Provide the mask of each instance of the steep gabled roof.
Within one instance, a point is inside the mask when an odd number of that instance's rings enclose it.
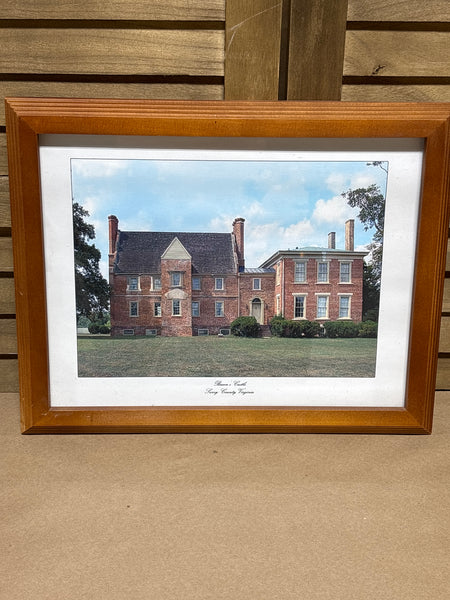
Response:
[[[114,266],[114,272],[118,274],[147,273],[161,273],[161,257],[176,237],[192,257],[193,272],[201,274],[211,273],[216,274],[236,273],[237,269],[233,247],[233,238],[231,233],[197,233],[175,232],[121,232],[118,239],[116,260]]]

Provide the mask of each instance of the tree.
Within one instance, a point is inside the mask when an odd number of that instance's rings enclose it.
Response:
[[[81,316],[88,317],[92,322],[102,318],[104,311],[108,311],[109,303],[110,287],[100,271],[99,266],[101,255],[100,251],[89,241],[95,239],[95,229],[93,225],[86,222],[84,218],[90,215],[79,203],[73,202],[73,211],[74,250],[75,266],[76,309],[77,319]]]
[[[365,230],[374,229],[372,241],[368,246],[369,253],[369,259],[364,271],[363,294],[363,312],[366,316],[369,309],[371,315],[378,315],[378,309],[382,264],[385,206],[385,197],[378,185],[373,184],[365,188],[360,188],[341,193],[351,207],[359,209],[358,217],[363,225]],[[374,161],[366,165],[379,167],[387,173],[387,169],[382,161]]]

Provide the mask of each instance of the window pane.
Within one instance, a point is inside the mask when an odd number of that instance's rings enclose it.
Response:
[[[321,282],[328,282],[328,263],[319,263],[318,266],[318,281]]]
[[[350,298],[347,296],[341,296],[339,302],[339,317],[342,318],[348,318],[349,316],[349,307],[350,301],[349,303]]]
[[[180,300],[173,300],[172,303],[172,314],[175,316],[177,316],[181,314],[180,307]]]
[[[155,302],[154,307],[154,316],[159,317],[161,316],[161,303],[159,302]]]
[[[257,278],[253,279],[253,289],[256,290],[260,290],[261,288],[261,280],[260,278]]]
[[[200,278],[198,277],[193,277],[192,280],[192,289],[195,290],[199,290],[201,289]]]
[[[160,290],[161,288],[161,280],[158,276],[158,278],[155,277],[153,280],[153,289],[156,290]]]
[[[295,272],[294,281],[298,283],[299,282],[305,282],[306,280],[306,263],[302,262],[299,262],[295,263]]]
[[[175,272],[171,274],[172,284],[172,286],[180,286],[181,284],[181,273],[177,272]]]
[[[224,303],[222,302],[216,302],[215,305],[215,316],[217,317],[224,316]]]
[[[199,316],[199,302],[192,302],[192,316]]]
[[[327,316],[327,311],[328,297],[326,296],[319,296],[318,298],[317,311],[317,317],[320,318],[326,318]]]
[[[216,278],[215,281],[215,289],[218,290],[222,290],[223,288],[223,278]]]
[[[138,303],[136,302],[131,302],[130,305],[130,316],[138,316]]]
[[[350,263],[341,263],[340,266],[340,282],[346,283],[350,282]]]
[[[138,290],[138,278],[136,277],[131,277],[129,280],[129,290]]]
[[[304,316],[304,308],[305,298],[302,296],[296,296],[295,299],[295,305],[294,314],[295,318],[303,318]]]

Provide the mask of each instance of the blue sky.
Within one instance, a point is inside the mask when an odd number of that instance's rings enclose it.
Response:
[[[355,247],[362,250],[371,240],[373,231],[366,232],[357,218],[358,211],[349,207],[340,194],[349,189],[376,184],[385,192],[386,174],[380,167],[369,166],[364,162],[307,162],[132,160],[72,159],[72,198],[91,214],[86,220],[94,225],[96,232],[95,243],[102,253],[102,271],[105,275],[108,247],[108,214],[115,214],[119,220],[119,229],[126,231],[156,231],[231,232],[234,217],[245,217],[245,242],[246,266],[254,268],[278,250],[306,246],[326,246],[328,232],[336,231],[336,248],[344,247],[344,222],[349,218],[355,218]]]

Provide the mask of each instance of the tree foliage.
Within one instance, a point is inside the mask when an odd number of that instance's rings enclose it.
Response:
[[[95,229],[93,225],[86,222],[84,218],[90,215],[79,203],[73,202],[73,221],[74,243],[76,302],[77,319],[82,315],[94,321],[101,317],[104,311],[108,311],[110,290],[108,283],[102,275],[99,268],[101,253],[91,241],[95,238]]]

